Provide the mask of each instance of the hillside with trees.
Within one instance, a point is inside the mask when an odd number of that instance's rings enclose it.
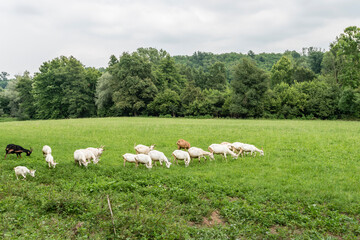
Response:
[[[26,71],[21,75],[9,80],[7,72],[2,72],[0,78],[0,116],[6,117],[10,116],[22,119],[48,119],[119,116],[227,117],[236,118],[269,118],[340,119],[359,119],[360,112],[360,28],[353,26],[347,28],[331,43],[328,51],[314,47],[303,48],[303,52],[289,51],[282,53],[261,53],[257,54],[250,50],[247,54],[237,53],[216,54],[196,51],[192,56],[172,56],[166,51],[153,48],[139,48],[136,52],[130,53],[125,52],[119,56],[111,55],[107,66],[103,70],[85,66],[76,58],[62,56],[43,63],[33,77]]]

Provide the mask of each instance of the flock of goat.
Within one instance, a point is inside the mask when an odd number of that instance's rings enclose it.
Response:
[[[206,156],[208,156],[210,160],[214,160],[214,154],[218,154],[223,156],[226,160],[228,154],[235,158],[246,153],[256,156],[258,151],[262,157],[264,155],[264,151],[259,149],[253,145],[237,142],[231,143],[227,142],[223,142],[220,144],[211,144],[208,148],[209,151],[204,151],[203,149],[195,147],[190,147],[190,143],[182,139],[177,141],[178,149],[172,152],[172,156],[174,157],[174,161],[178,164],[178,160],[183,160],[186,167],[189,166],[191,159],[198,159],[199,163],[202,157],[206,160]],[[171,163],[164,153],[156,150],[154,150],[155,145],[147,146],[139,144],[140,145],[133,146],[137,154],[127,153],[122,156],[124,161],[124,168],[126,162],[135,163],[137,168],[139,163],[144,165],[148,168],[152,168],[157,161],[162,165],[165,161],[166,168],[170,168]],[[104,150],[104,145],[99,148],[94,148],[90,147],[85,149],[79,149],[74,152],[74,159],[75,163],[85,167],[92,162],[97,165]],[[5,149],[6,153],[5,158],[6,159],[7,154],[16,154],[21,157],[21,153],[25,152],[29,157],[33,150],[29,150],[25,149],[20,146],[14,144],[10,144]],[[51,154],[51,148],[47,145],[45,145],[42,150],[45,160],[50,168],[54,168],[57,164]],[[30,170],[23,166],[18,166],[14,168],[16,177],[20,175],[25,179],[27,174],[35,177],[35,170]],[[180,149],[182,149],[188,150],[186,151]]]

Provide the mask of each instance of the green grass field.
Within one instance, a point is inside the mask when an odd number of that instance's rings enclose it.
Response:
[[[94,119],[0,122],[0,145],[3,149],[11,143],[34,149],[32,156],[16,160],[16,155],[10,155],[4,160],[5,150],[0,161],[0,238],[7,239],[360,239],[360,155],[359,144],[360,122],[330,121],[247,120],[132,118],[105,118]],[[192,161],[187,169],[183,163],[172,164],[170,169],[158,165],[149,170],[142,166],[137,169],[129,162],[124,169],[121,154],[134,153],[133,144],[156,144],[156,149],[162,151],[170,158],[179,137],[188,140],[192,145],[206,149],[212,143],[241,141],[264,148],[265,156],[231,158],[226,162],[219,156],[212,162]],[[106,149],[97,165],[91,164],[87,169],[74,165],[73,154],[75,149],[105,145]],[[30,169],[36,169],[36,178],[28,176],[26,181],[16,180],[13,168],[20,165],[26,166]],[[44,144],[51,146],[55,160],[59,163],[55,169],[49,169],[42,155],[41,149]],[[109,196],[114,217],[114,224],[108,207],[107,196]]]

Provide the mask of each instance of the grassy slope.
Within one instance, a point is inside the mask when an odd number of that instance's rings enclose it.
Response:
[[[0,147],[12,143],[35,149],[30,158],[17,159],[13,154],[0,162],[0,217],[7,220],[0,223],[0,236],[10,239],[17,238],[31,239],[44,238],[60,239],[69,238],[88,238],[99,239],[114,237],[113,227],[107,204],[106,195],[110,197],[115,218],[115,226],[118,238],[178,239],[273,238],[335,238],[353,239],[360,235],[359,213],[360,187],[358,138],[360,130],[359,122],[326,121],[210,120],[140,118],[109,118],[105,119],[89,119],[13,122],[0,122]],[[158,166],[149,171],[143,166],[136,169],[129,162],[124,169],[121,155],[127,152],[133,152],[134,143],[151,144],[156,142],[156,149],[163,151],[169,158],[176,145],[178,138],[187,139],[192,145],[205,149],[212,143],[240,141],[264,147],[265,157],[247,157],[226,162],[217,157],[216,161],[203,163],[192,162],[187,169],[183,164],[166,169]],[[75,149],[106,144],[106,149],[98,165],[90,165],[87,170],[73,164],[73,153]],[[35,179],[30,177],[25,181],[17,181],[12,168],[23,165],[37,170]],[[41,147],[46,144],[52,146],[54,159],[59,163],[56,169],[49,170],[41,154]],[[215,211],[224,223],[213,226],[204,225],[204,217],[210,221]]]

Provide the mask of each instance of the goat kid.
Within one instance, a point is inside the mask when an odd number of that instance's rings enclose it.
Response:
[[[51,153],[50,153],[46,155],[45,159],[48,164],[49,168],[53,167],[54,169],[55,167],[58,163],[55,162],[53,156],[52,157]]]
[[[33,177],[35,177],[35,174],[36,170],[30,170],[26,167],[22,166],[18,166],[14,168],[15,173],[17,180],[19,180],[18,176],[20,175],[23,176],[23,180],[26,179],[26,175],[29,174]]]

